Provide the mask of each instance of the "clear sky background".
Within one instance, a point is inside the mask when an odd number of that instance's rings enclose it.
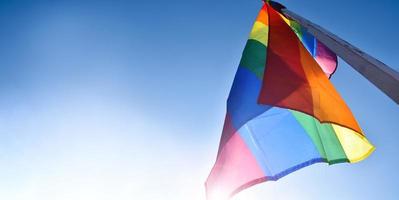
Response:
[[[0,1],[0,199],[5,200],[205,200],[204,183],[215,159],[224,118],[227,97],[248,35],[261,4],[261,0],[221,0],[217,1],[197,0],[171,0],[167,1],[79,1]],[[235,200],[284,200],[291,199],[306,200],[399,199],[399,107],[341,60],[338,70],[331,80],[349,105],[369,139],[378,149],[363,162],[354,165],[344,164],[331,166],[317,164],[298,171],[276,182],[268,182],[251,188],[237,195]],[[317,23],[391,66],[399,71],[399,29],[396,23],[399,19],[399,2],[395,0],[366,1],[362,0],[286,0],[282,2],[290,9]]]

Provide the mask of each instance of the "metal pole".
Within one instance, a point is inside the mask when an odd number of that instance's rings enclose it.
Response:
[[[285,8],[281,8],[281,12],[287,16],[293,19],[306,28],[308,32],[314,35],[317,39],[323,43],[349,64],[351,66],[377,87],[399,105],[399,73],[378,60],[367,54],[335,35],[330,32],[306,19],[291,11]]]

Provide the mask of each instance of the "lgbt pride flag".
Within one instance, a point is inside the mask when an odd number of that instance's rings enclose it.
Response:
[[[238,192],[253,185],[267,181],[275,180],[304,167],[320,162],[331,164],[346,162],[354,163],[365,159],[374,149],[365,136],[350,110],[329,80],[337,65],[337,58],[335,54],[297,23],[286,18],[266,2],[258,16],[244,50],[227,102],[227,112],[216,162],[206,182],[207,196],[208,200],[220,200],[227,199]]]

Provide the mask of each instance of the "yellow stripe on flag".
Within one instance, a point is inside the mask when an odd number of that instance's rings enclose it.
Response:
[[[358,162],[368,157],[375,149],[375,147],[371,144],[369,142],[365,137],[358,133],[352,130],[338,125],[332,124],[332,126],[344,150],[347,157],[350,161],[352,163]]]
[[[267,46],[268,41],[268,37],[269,29],[266,25],[257,21],[254,25],[250,35],[249,39],[257,40],[258,41],[266,46]]]

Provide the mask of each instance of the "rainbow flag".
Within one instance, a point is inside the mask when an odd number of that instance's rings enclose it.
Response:
[[[374,151],[374,146],[369,143],[350,110],[328,79],[337,68],[337,58],[335,54],[297,23],[286,18],[266,2],[260,11],[244,50],[227,102],[227,112],[216,162],[206,182],[207,196],[208,200],[218,200],[227,199],[238,192],[253,185],[267,181],[274,181],[301,168],[320,162],[331,164],[347,162],[352,163],[363,160]]]

